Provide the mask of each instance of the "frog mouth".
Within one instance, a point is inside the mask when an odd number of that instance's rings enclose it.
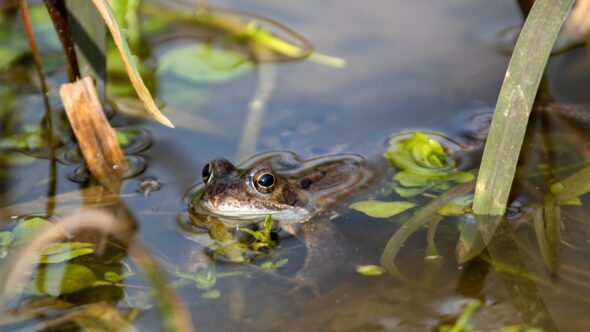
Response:
[[[279,222],[281,226],[304,223],[310,215],[306,209],[299,207],[287,206],[281,209],[256,208],[252,207],[242,207],[230,205],[214,207],[206,202],[199,201],[195,204],[191,204],[190,209],[192,213],[201,216],[212,216],[217,218],[229,227],[244,227],[264,221],[270,215],[275,222]]]

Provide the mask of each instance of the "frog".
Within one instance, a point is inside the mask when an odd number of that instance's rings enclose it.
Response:
[[[317,282],[328,273],[325,267],[337,265],[343,258],[340,237],[332,225],[330,215],[334,216],[333,205],[369,187],[376,179],[378,174],[365,158],[356,154],[338,154],[305,159],[292,152],[286,151],[272,151],[257,155],[236,166],[224,158],[217,158],[206,164],[202,170],[202,183],[198,185],[192,198],[189,203],[189,213],[197,223],[207,220],[207,216],[218,218],[228,229],[236,229],[242,227],[258,227],[269,215],[285,236],[291,235],[300,239],[305,245],[307,252],[303,266],[293,279],[297,289],[307,286],[317,293]]]

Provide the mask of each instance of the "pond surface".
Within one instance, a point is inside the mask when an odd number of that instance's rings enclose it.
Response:
[[[466,217],[447,217],[439,221],[435,239],[442,264],[436,273],[427,274],[427,228],[422,228],[406,241],[395,262],[406,279],[395,278],[390,275],[369,276],[356,273],[356,266],[377,264],[388,240],[413,213],[381,220],[347,208],[350,203],[370,198],[390,201],[403,199],[389,189],[395,169],[381,157],[392,134],[417,131],[439,134],[462,147],[460,169],[477,169],[488,119],[493,110],[509,59],[501,50],[498,33],[523,21],[514,1],[377,1],[363,4],[353,1],[300,1],[288,3],[264,0],[215,2],[216,6],[251,12],[276,20],[311,40],[318,52],[347,60],[343,69],[307,61],[269,62],[256,66],[233,62],[235,69],[201,82],[189,73],[192,68],[207,71],[182,57],[203,50],[197,46],[190,52],[174,52],[197,44],[197,27],[179,23],[154,32],[146,32],[140,58],[144,59],[146,82],[176,128],[171,129],[138,115],[136,101],[118,90],[113,99],[120,109],[110,120],[116,129],[135,133],[132,143],[124,149],[132,159],[135,171],[122,185],[123,204],[137,224],[136,239],[154,258],[185,304],[197,331],[245,330],[249,331],[302,330],[351,331],[431,331],[454,323],[471,300],[481,304],[469,324],[483,331],[526,323],[549,330],[575,331],[590,327],[587,315],[590,305],[590,263],[586,260],[590,241],[588,195],[581,197],[581,206],[563,206],[562,212],[561,248],[558,273],[548,273],[536,243],[533,218],[550,184],[585,166],[590,156],[588,145],[589,115],[582,105],[589,103],[590,71],[587,52],[583,47],[552,57],[545,75],[554,103],[532,117],[517,180],[506,225],[514,233],[513,252],[508,258],[492,248],[468,263],[458,264],[454,251]],[[293,291],[291,279],[302,267],[308,250],[298,237],[281,237],[278,247],[248,264],[219,261],[215,263],[216,282],[210,287],[196,287],[194,282],[180,277],[177,270],[190,265],[195,253],[206,251],[187,227],[187,193],[201,181],[201,170],[209,161],[221,156],[236,164],[261,151],[288,150],[307,158],[337,153],[358,153],[382,171],[379,182],[360,194],[341,201],[314,222],[332,222],[343,242],[344,260],[330,267],[332,271],[317,282],[316,294],[308,289]],[[44,151],[2,147],[0,165],[0,211],[6,231],[29,215],[63,216],[82,206],[81,184],[88,179],[71,143],[59,150],[58,163],[42,158]],[[44,112],[32,61],[26,57],[0,71],[1,138],[24,132],[24,126],[38,124]],[[104,300],[115,305],[124,315],[134,312],[137,330],[160,330],[160,319],[149,289],[149,283],[132,258],[126,257],[117,269],[133,273],[115,290],[61,294],[60,300],[78,305]],[[42,19],[38,33],[46,61],[52,107],[59,108],[58,86],[67,78],[50,22]],[[41,316],[6,325],[15,330],[26,330],[46,319]],[[31,306],[30,301],[48,296],[26,294],[11,302],[12,308]],[[286,259],[285,264],[265,272],[262,266]],[[112,74],[112,89],[129,84]],[[152,4],[185,9],[180,3],[159,1]],[[54,309],[49,318],[75,309]],[[48,194],[61,195],[56,201],[46,200]],[[418,204],[427,204],[429,197],[415,199]],[[254,100],[264,107],[256,111]],[[557,172],[544,172],[546,165]],[[519,268],[500,267],[515,263]],[[46,180],[53,173],[55,181]]]

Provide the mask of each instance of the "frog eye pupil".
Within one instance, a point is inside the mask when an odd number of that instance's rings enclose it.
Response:
[[[270,188],[274,183],[274,177],[272,174],[266,173],[260,176],[257,181],[259,185],[266,188]]]
[[[255,177],[254,184],[255,187],[259,192],[264,193],[269,193],[272,191],[275,184],[275,177],[270,173],[263,173],[260,175]]]
[[[204,182],[207,183],[211,176],[211,172],[210,165],[209,163],[205,165],[202,170],[202,177]]]

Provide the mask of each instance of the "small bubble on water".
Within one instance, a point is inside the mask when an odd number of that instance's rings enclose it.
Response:
[[[161,184],[157,181],[157,178],[153,177],[146,177],[139,182],[137,191],[142,194],[146,197],[152,193],[152,192],[157,191],[161,188]]]

